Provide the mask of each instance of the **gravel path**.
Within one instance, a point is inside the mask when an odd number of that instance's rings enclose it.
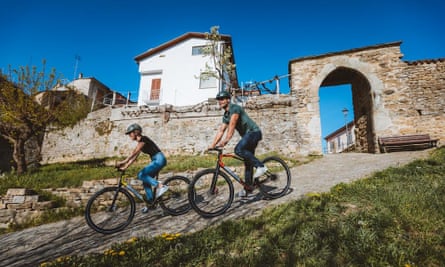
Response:
[[[40,226],[0,236],[0,266],[38,266],[41,262],[53,260],[61,256],[105,251],[113,243],[126,241],[134,236],[157,236],[163,233],[187,233],[197,231],[206,227],[217,224],[224,220],[241,218],[255,215],[268,206],[275,205],[299,198],[310,192],[322,192],[327,191],[333,186],[339,183],[347,183],[370,175],[375,172],[392,166],[395,167],[404,165],[416,159],[425,158],[429,155],[429,149],[420,151],[399,152],[384,154],[376,154],[354,153],[327,155],[322,158],[301,166],[292,168],[292,179],[291,192],[282,198],[270,201],[264,200],[254,196],[246,201],[235,200],[231,207],[224,215],[211,219],[205,219],[198,216],[195,212],[191,211],[187,214],[178,217],[164,216],[159,209],[147,214],[137,212],[132,224],[120,233],[109,235],[103,235],[95,232],[86,225],[83,217],[79,217],[69,220]]]

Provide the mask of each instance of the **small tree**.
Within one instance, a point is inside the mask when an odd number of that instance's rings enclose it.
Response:
[[[43,66],[41,71],[37,71],[37,67],[22,67],[12,70],[10,69],[8,75],[0,73],[0,134],[12,144],[13,148],[13,158],[16,164],[17,173],[21,174],[27,171],[27,167],[25,149],[25,144],[30,138],[41,135],[49,124],[65,126],[74,124],[79,118],[87,116],[87,100],[82,96],[70,89],[67,90],[66,95],[59,105],[52,109],[41,106],[35,99],[35,95],[40,92],[45,92],[50,93],[50,89],[54,88],[58,82],[55,69],[52,69],[50,73],[45,73],[45,61],[43,61]]]
[[[233,61],[233,56],[231,43],[225,42],[223,36],[219,32],[219,26],[211,26],[210,33],[206,33],[206,39],[209,41],[203,49],[203,56],[209,56],[212,62],[212,66],[206,63],[205,68],[205,72],[201,73],[201,78],[205,79],[208,78],[213,77],[223,82],[224,85],[223,88],[231,88],[232,86],[233,77],[235,77],[236,66]]]

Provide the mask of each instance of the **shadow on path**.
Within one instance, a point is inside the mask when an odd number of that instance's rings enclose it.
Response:
[[[51,261],[59,257],[96,252],[102,253],[114,243],[123,242],[135,236],[153,237],[166,233],[191,233],[227,220],[243,218],[257,215],[267,206],[277,205],[294,199],[298,199],[310,192],[320,192],[327,191],[333,186],[339,183],[346,183],[369,175],[375,172],[392,166],[397,167],[419,158],[424,158],[428,156],[429,150],[422,151],[402,152],[383,154],[376,154],[352,153],[329,155],[308,164],[292,168],[292,178],[291,191],[286,195],[276,200],[263,200],[260,194],[253,195],[246,199],[235,199],[231,207],[225,214],[215,218],[208,219],[202,218],[192,210],[187,214],[175,217],[165,216],[160,208],[147,214],[141,214],[139,205],[133,221],[128,227],[119,233],[108,235],[99,234],[88,227],[83,217],[79,217],[69,220],[40,226],[0,236],[0,266],[35,266],[46,261]]]

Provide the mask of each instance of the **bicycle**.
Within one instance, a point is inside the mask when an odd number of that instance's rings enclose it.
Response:
[[[223,214],[226,210],[230,208],[234,198],[234,186],[232,180],[228,177],[230,176],[237,182],[243,186],[246,191],[252,191],[258,187],[265,199],[273,199],[278,198],[286,194],[290,186],[291,180],[291,176],[289,168],[283,160],[275,156],[265,158],[262,162],[269,170],[262,176],[254,179],[253,185],[246,184],[234,171],[227,167],[223,161],[224,158],[232,158],[240,161],[244,161],[244,159],[234,154],[224,154],[222,148],[213,148],[208,151],[217,151],[216,167],[202,170],[195,175],[190,184],[188,196],[191,207],[200,215],[204,217],[214,217]]]
[[[187,213],[191,208],[188,202],[187,193],[190,182],[188,178],[181,176],[173,176],[166,179],[163,184],[169,186],[169,190],[160,197],[156,199],[156,186],[153,190],[154,201],[145,201],[145,197],[141,194],[129,184],[125,175],[125,171],[117,169],[120,173],[118,180],[117,186],[106,187],[97,192],[88,200],[85,211],[85,218],[88,225],[94,230],[103,234],[111,234],[122,230],[130,224],[134,217],[136,209],[136,199],[138,199],[146,204],[149,209],[156,209],[158,205],[168,214],[175,216]],[[155,178],[158,179],[158,174]]]

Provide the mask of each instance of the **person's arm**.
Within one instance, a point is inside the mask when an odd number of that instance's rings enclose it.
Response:
[[[218,129],[217,133],[212,143],[209,147],[209,149],[214,148],[215,148],[218,142],[220,141],[224,134],[227,128],[227,124],[223,123],[222,123]]]
[[[223,147],[230,141],[234,134],[236,126],[238,120],[240,115],[237,113],[235,113],[231,115],[230,122],[229,121],[227,133],[224,140],[220,142],[220,146],[224,146]]]
[[[144,143],[139,141],[136,147],[128,157],[124,160],[116,164],[122,170],[124,170],[128,168],[137,158],[141,152],[142,148],[144,145]]]

